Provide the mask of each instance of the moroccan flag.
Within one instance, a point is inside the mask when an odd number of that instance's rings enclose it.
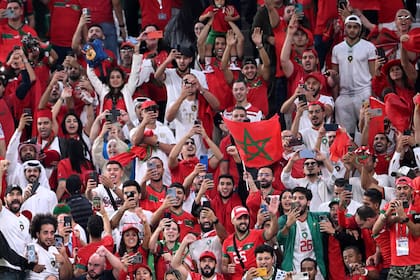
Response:
[[[235,141],[241,157],[247,167],[257,167],[267,166],[281,159],[283,151],[281,136],[281,129],[278,115],[274,115],[271,119],[257,122],[236,122],[226,119],[224,121],[231,134]]]
[[[376,134],[385,132],[384,131],[384,119],[386,114],[385,113],[385,104],[377,99],[373,97],[370,97],[370,109],[377,110],[379,110],[383,113],[379,116],[376,116],[371,118],[370,124],[368,130],[369,128],[369,132],[368,145],[369,147],[373,147],[373,141]]]
[[[333,142],[333,143],[330,148],[330,157],[331,161],[336,162],[340,160],[348,151],[348,148],[351,143],[351,141],[345,130],[339,129],[336,132],[336,137]]]

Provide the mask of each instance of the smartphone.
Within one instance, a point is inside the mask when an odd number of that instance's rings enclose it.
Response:
[[[173,188],[168,188],[166,193],[168,197],[169,196],[175,198],[176,196],[176,188],[171,187]]]
[[[303,145],[303,143],[302,139],[300,139],[293,137],[293,138],[289,140],[289,147],[291,147]]]
[[[261,211],[261,212],[265,213],[268,212],[268,208],[266,204],[262,204],[260,205]]]
[[[132,259],[132,264],[138,264],[143,262],[143,259],[141,254],[136,254]]]
[[[407,136],[411,136],[412,132],[411,130],[407,129],[408,130],[404,130],[403,135]]]
[[[201,120],[197,119],[195,120],[194,121],[194,126],[197,125],[201,125]]]
[[[406,209],[410,208],[409,207],[409,202],[407,201],[403,201],[402,205],[403,203],[403,208]]]
[[[24,114],[32,116],[32,112],[31,108],[24,108],[23,111]]]
[[[36,261],[36,255],[35,246],[33,244],[29,244],[28,246],[27,244],[27,253],[28,263],[36,263],[37,259]]]
[[[211,208],[211,206],[210,201],[207,200],[202,202],[202,207]]]
[[[326,131],[337,131],[338,129],[338,124],[328,123],[329,124],[324,124],[324,127]]]
[[[316,156],[315,152],[311,150],[305,149],[303,151],[302,149],[299,153],[300,158],[310,159],[314,159]]]
[[[127,192],[125,193],[127,197],[127,199],[132,198],[134,197],[134,193],[132,190],[131,192]]]
[[[302,94],[300,95],[298,95],[298,99],[300,103],[304,103],[307,104],[307,102],[306,95]]]
[[[345,9],[347,5],[347,0],[339,0],[338,3],[338,7],[341,9]]]
[[[154,31],[147,33],[147,39],[159,39],[163,38],[163,31],[161,30],[156,30],[158,31]]]
[[[63,236],[56,234],[54,235],[55,241],[55,247],[62,247],[64,244],[64,240]]]
[[[156,163],[151,161],[148,161],[147,164],[147,169],[150,170],[156,169]]]
[[[263,277],[267,276],[267,268],[265,267],[258,267],[257,269],[256,267],[257,276],[259,277]]]
[[[371,117],[375,117],[382,116],[383,114],[383,112],[381,108],[372,108],[374,109],[369,109],[369,114],[370,112]]]
[[[36,181],[32,183],[32,195],[35,194],[40,184],[38,180],[36,180]]]
[[[205,169],[207,172],[208,168],[208,155],[200,155],[199,161],[201,162],[199,163],[205,165]]]
[[[385,59],[385,63],[386,63],[388,59],[387,58],[387,57],[383,48],[377,48],[377,55],[382,58]]]
[[[212,173],[208,173],[205,175],[205,179],[211,180],[215,179],[214,178]]]
[[[6,18],[13,18],[15,15],[14,10],[10,9],[6,9],[4,16]]]
[[[324,222],[328,221],[328,217],[325,215],[319,215],[319,222]]]
[[[344,190],[351,192],[352,192],[352,184],[345,184],[344,186]]]
[[[292,277],[293,280],[309,280],[309,273],[307,272],[299,272],[294,275]]]
[[[72,220],[71,222],[71,217],[69,216],[65,216],[64,219],[64,227],[71,227],[71,224]]]
[[[171,219],[171,213],[167,212],[164,213],[164,218]]]
[[[291,209],[295,209],[299,207],[301,205],[297,202],[291,202],[290,206],[291,204]]]
[[[90,15],[90,10],[87,8],[83,8],[82,10],[82,14],[85,15]]]
[[[295,6],[295,13],[303,13],[303,5],[301,3],[297,3],[293,6]]]
[[[92,202],[94,212],[95,211],[100,211],[101,207],[101,198],[99,197],[93,197]]]
[[[98,176],[98,175],[97,171],[91,171],[89,174],[89,175],[88,179],[95,180],[93,181],[97,182]]]
[[[114,123],[113,122],[113,118],[112,114],[106,114],[105,117],[106,122]]]

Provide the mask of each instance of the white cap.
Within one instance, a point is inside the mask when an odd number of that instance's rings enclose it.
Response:
[[[356,23],[360,25],[361,27],[362,25],[362,23],[360,19],[357,15],[352,15],[348,16],[345,20],[345,26],[348,23]]]

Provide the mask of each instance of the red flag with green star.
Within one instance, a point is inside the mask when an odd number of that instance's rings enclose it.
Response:
[[[274,115],[271,119],[257,122],[237,122],[226,119],[224,121],[231,134],[235,141],[241,157],[247,167],[257,167],[267,166],[281,159],[283,151],[281,136],[281,129],[278,115]]]

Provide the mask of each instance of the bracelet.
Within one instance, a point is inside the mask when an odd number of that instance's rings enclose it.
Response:
[[[124,28],[125,26],[125,24],[120,24],[119,26],[120,28]]]
[[[258,50],[263,48],[263,44],[259,45],[261,46],[256,46],[256,50],[257,48]]]
[[[217,217],[215,221],[213,221],[213,224],[216,225],[220,222],[219,221]]]
[[[364,272],[360,275],[365,276],[369,275],[368,274],[368,271],[365,267],[364,270]]]

